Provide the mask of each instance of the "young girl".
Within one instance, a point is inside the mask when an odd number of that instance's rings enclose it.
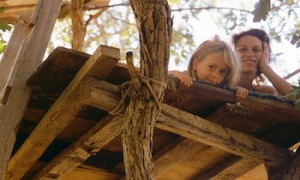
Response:
[[[221,40],[216,36],[211,40],[207,40],[200,45],[193,54],[190,60],[188,67],[187,72],[173,71],[169,71],[169,73],[178,78],[181,86],[188,87],[192,85],[194,80],[199,80],[215,85],[225,85],[232,88],[236,88],[236,95],[239,101],[245,98],[248,94],[248,90],[244,88],[236,86],[239,80],[240,74],[240,61],[229,45],[225,42]]]

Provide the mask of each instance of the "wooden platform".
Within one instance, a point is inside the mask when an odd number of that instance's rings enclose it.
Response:
[[[118,49],[102,46],[92,56],[87,54],[59,47],[53,51],[28,82],[34,89],[26,111],[19,127],[13,156],[9,163],[6,175],[7,179],[19,177],[29,179],[45,177],[49,178],[80,179],[118,179],[124,175],[121,135],[123,117],[111,114],[113,109],[120,100],[120,90],[117,86],[130,79],[126,67],[117,63],[119,56]],[[292,152],[287,149],[300,141],[300,111],[295,109],[288,101],[267,95],[253,93],[242,102],[242,107],[236,106],[234,92],[198,82],[192,88],[178,88],[174,78],[168,77],[169,88],[167,89],[161,115],[157,122],[154,136],[153,153],[155,175],[156,179],[234,179],[246,173],[263,162],[274,167],[282,166],[291,156]]]

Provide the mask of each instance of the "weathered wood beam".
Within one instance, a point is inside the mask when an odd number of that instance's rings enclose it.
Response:
[[[78,104],[80,99],[81,88],[79,85],[84,78],[91,76],[103,79],[107,77],[119,59],[120,55],[119,49],[101,45],[97,49],[94,53],[81,68],[74,78],[56,101],[51,107],[37,126],[33,131],[28,138],[8,163],[8,167],[5,176],[6,179],[20,179],[33,164],[38,159],[53,140],[68,124],[76,115],[77,110],[82,106]]]
[[[0,1],[0,7],[3,7],[4,11],[0,13],[0,22],[4,22],[12,24],[15,24],[20,16],[25,12],[32,12],[37,4],[37,0],[25,0],[27,1],[21,0],[3,0],[5,1]],[[97,9],[99,9],[99,7],[107,6],[109,1],[110,0],[85,0],[84,5],[84,10]],[[71,6],[71,2],[64,1],[61,7],[60,12],[58,18],[63,18],[70,14]]]
[[[237,131],[226,128],[197,116],[188,113],[176,108],[163,104],[162,107],[162,112],[160,117],[157,121],[156,126],[161,129],[169,131],[190,139],[212,146],[242,157],[256,158],[269,164],[277,167],[286,164],[291,158],[291,151],[278,147],[274,145],[252,137]]]
[[[246,173],[260,164],[261,162],[260,160],[251,158],[241,158],[236,156],[234,157],[229,156],[226,160],[222,162],[215,168],[209,170],[195,177],[195,179],[210,179],[214,180],[223,179],[235,179],[240,176]]]
[[[296,154],[290,163],[285,166],[283,166],[280,168],[275,168],[267,166],[266,169],[267,167],[268,178],[271,180],[279,180],[277,179],[284,180],[296,180],[300,179],[300,147],[298,147],[297,151],[296,149]]]
[[[3,72],[7,73],[3,79],[4,85],[1,85],[0,90],[5,95],[1,97],[2,103],[0,107],[0,155],[1,159],[0,164],[0,177],[2,177],[3,172],[7,166],[7,162],[11,155],[16,136],[16,130],[24,112],[31,94],[31,90],[27,85],[27,81],[36,68],[42,61],[46,49],[56,20],[58,15],[62,0],[54,0],[50,1],[44,0],[39,0],[34,12],[29,19],[29,14],[22,17],[16,27],[12,36],[4,54],[7,59],[2,59],[0,72],[6,68],[10,69]],[[4,61],[9,62],[5,64],[10,64],[10,67],[4,67]],[[0,77],[2,78],[2,73]]]
[[[71,171],[70,173],[66,174],[65,175],[62,179],[70,179],[75,180],[73,179],[80,180],[93,180],[97,179],[102,180],[106,179],[107,180],[117,179],[121,176],[119,174],[102,169],[87,165],[83,164],[81,164],[81,165]],[[22,179],[32,179],[32,176],[36,174],[39,170],[47,164],[46,162],[38,161],[36,161],[32,168],[30,170]],[[50,178],[49,177],[48,180],[52,179]],[[51,178],[53,179],[55,179],[55,178]],[[47,179],[47,178],[43,178],[46,179]]]
[[[255,159],[251,158],[242,158],[234,156],[228,153],[228,155],[224,156],[224,160],[219,162],[217,166],[193,178],[198,179],[229,179],[227,178],[233,179],[238,177],[252,169],[261,162]],[[206,118],[215,123],[225,126],[229,128],[234,127],[234,123],[243,121],[251,114],[250,110],[246,109],[246,107],[242,107],[226,104],[216,110]],[[186,155],[182,156],[187,159],[189,156],[189,151],[190,147],[186,146],[182,146],[182,148],[186,148]],[[194,148],[203,148],[203,146],[208,146],[200,143],[195,143]],[[174,154],[172,165],[176,165],[176,161],[179,161],[176,154]],[[188,139],[185,141],[193,141]]]
[[[28,5],[30,6],[14,7],[8,7],[4,8],[4,12],[1,12],[0,15],[0,22],[14,24],[18,21],[19,17],[26,12],[30,13],[34,10],[35,6],[36,5]]]
[[[176,142],[176,145],[171,147],[168,146],[159,152],[160,155],[155,155],[154,158],[154,169],[155,177],[157,177],[175,164],[188,158],[201,150],[206,149],[211,147],[189,139],[184,138],[180,138],[180,142]]]
[[[233,171],[228,170],[229,166],[241,159],[242,158],[236,158],[229,154],[227,155],[231,157],[229,161],[226,155],[224,161],[220,162],[217,167],[210,170],[205,173],[200,175],[199,177],[195,177],[195,179],[208,179],[213,178],[215,175],[217,179],[224,176],[235,178],[245,173],[249,170],[253,168],[252,163],[247,164],[242,164],[244,168],[239,168],[235,167]],[[189,158],[190,154],[190,149],[207,149],[207,145],[200,143],[194,141],[189,139],[185,139],[185,141],[180,142],[183,144],[178,144],[178,147],[180,147],[180,152],[174,153],[174,149],[160,158],[163,159],[167,158],[169,160],[164,163],[168,163],[168,167],[175,165],[178,162]],[[216,111],[207,117],[210,121],[215,122],[221,125],[226,125],[226,127],[230,127],[230,123],[229,126],[224,119],[230,119],[235,118],[234,121],[240,121],[247,116],[244,111],[240,111],[241,106],[236,110],[232,108],[228,108],[226,103],[225,105],[216,110]],[[162,167],[156,167],[155,175],[161,173],[166,165],[162,165]],[[222,172],[222,169],[227,170],[226,172]],[[187,144],[192,144],[193,146],[191,147]],[[256,164],[260,164],[256,161],[255,162]],[[222,122],[219,122],[221,118]],[[178,156],[181,157],[182,158],[178,158]],[[249,166],[247,169],[247,165]]]
[[[26,1],[22,0],[4,0],[0,1],[0,6],[3,7],[20,7],[30,5],[34,5],[39,1],[37,0],[24,0]]]
[[[191,114],[165,104],[161,104],[162,112],[156,123],[156,127],[168,131],[178,134],[189,139],[209,145],[223,150],[241,157],[257,158],[261,161],[269,164],[274,167],[276,167],[286,164],[291,158],[291,151],[278,147],[274,145],[233,130],[226,128],[197,116]],[[90,92],[86,92],[86,95],[83,95],[84,99],[82,102],[110,112],[119,102],[120,99],[117,87],[108,83],[89,78],[86,84],[90,84]]]
[[[54,178],[60,178],[64,175],[68,173],[78,166],[92,155],[96,153],[105,145],[121,133],[122,128],[123,118],[118,116],[113,116],[109,115],[105,117],[90,130],[77,141],[76,141],[44,167],[33,179]]]

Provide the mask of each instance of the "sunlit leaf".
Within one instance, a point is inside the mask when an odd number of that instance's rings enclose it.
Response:
[[[270,10],[270,0],[261,0],[255,4],[255,8],[253,12],[252,10],[252,14],[254,15],[253,21],[256,22],[260,22],[262,20],[266,20],[268,14]]]
[[[0,28],[3,32],[8,31],[10,31],[12,28],[13,27],[9,24],[5,23],[0,23]]]

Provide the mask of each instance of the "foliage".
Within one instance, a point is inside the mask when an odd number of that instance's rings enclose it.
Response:
[[[254,16],[253,20],[254,22],[258,22],[262,20],[266,20],[268,14],[270,10],[270,0],[260,0],[259,2],[255,4],[255,8],[253,12],[252,13]]]
[[[192,52],[198,44],[196,37],[203,37],[198,28],[205,29],[208,33],[210,30],[205,27],[194,26],[199,22],[205,22],[209,23],[206,19],[202,19],[204,13],[206,13],[218,28],[219,33],[225,37],[229,37],[234,32],[244,29],[247,24],[254,21],[257,27],[265,29],[274,41],[280,42],[288,41],[296,47],[300,47],[300,9],[298,0],[275,0],[273,1],[267,0],[200,0],[196,1],[190,0],[168,0],[172,11],[174,24],[173,29],[171,49],[171,61],[179,64],[188,60]],[[99,7],[93,10],[85,11],[84,19],[87,33],[85,39],[83,50],[88,53],[92,53],[99,44],[104,44],[121,48],[121,58],[125,60],[125,55],[126,51],[133,51],[134,59],[138,59],[139,52],[138,35],[132,10],[127,0],[111,0],[109,7]],[[69,17],[65,17],[64,19],[60,19],[55,27],[49,47],[48,52],[49,52],[58,45],[67,47],[71,46],[72,37],[71,22]],[[282,52],[274,53],[275,61],[279,61]],[[2,30],[9,30],[9,26],[0,26],[4,28]],[[1,46],[1,42],[5,44],[1,35],[0,48],[5,46]],[[223,2],[227,1],[227,6]],[[239,3],[239,7],[234,5]]]
[[[0,22],[0,54],[3,53],[6,47],[7,43],[4,39],[3,37],[3,33],[9,31],[11,31],[12,27],[11,25],[5,22]],[[0,13],[4,11],[4,10],[1,6],[0,9]]]

